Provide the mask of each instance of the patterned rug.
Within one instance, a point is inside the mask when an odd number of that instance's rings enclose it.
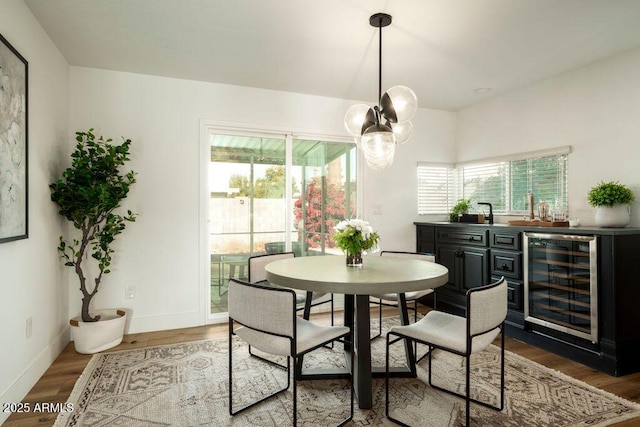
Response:
[[[77,382],[69,400],[74,406],[74,412],[60,414],[54,426],[285,426],[291,424],[291,390],[231,418],[228,411],[228,343],[226,338],[99,354],[94,356]],[[499,412],[471,403],[471,426],[554,426],[603,426],[640,416],[640,405],[619,398],[507,351],[505,366],[505,410]],[[427,382],[428,362],[426,358],[418,365],[418,379],[391,379],[392,414],[412,426],[459,426],[464,424],[464,400],[430,388]],[[343,380],[303,381],[298,383],[299,425],[327,426],[336,424],[348,414],[348,383]],[[237,340],[234,344],[234,408],[287,384],[285,371],[248,356],[247,347]],[[499,348],[493,346],[472,358],[472,395],[495,405],[499,395]],[[441,351],[434,351],[433,359],[434,383],[464,391],[464,360]],[[374,380],[374,409],[361,410],[355,407],[353,426],[381,426],[394,425],[384,417],[384,380]],[[333,350],[322,347],[304,360],[307,367],[344,366],[344,357],[337,345]],[[374,365],[384,365],[384,340],[379,338],[373,341]],[[392,360],[401,357],[402,345],[396,345]]]

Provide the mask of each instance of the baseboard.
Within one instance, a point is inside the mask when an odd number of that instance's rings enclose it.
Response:
[[[70,334],[68,328],[66,328],[59,336],[55,338],[51,344],[44,348],[19,376],[15,380],[11,385],[0,397],[0,402],[9,403],[20,403],[23,399],[69,343]],[[10,413],[0,412],[0,425],[3,424],[10,415]]]
[[[125,330],[125,334],[141,333],[164,330],[168,330],[202,326],[205,324],[202,313],[196,311],[175,313],[168,313],[160,315],[136,317],[134,311],[129,309],[124,309],[128,314],[129,319]],[[334,294],[334,310],[342,310],[344,306],[344,299],[342,295]],[[324,304],[311,309],[312,313],[330,312],[330,304]],[[225,323],[225,319],[214,323]]]
[[[136,317],[133,312],[127,309],[130,319],[124,334],[140,333],[164,330],[168,330],[200,326],[204,325],[203,315],[198,311],[175,313],[168,313],[160,315]]]

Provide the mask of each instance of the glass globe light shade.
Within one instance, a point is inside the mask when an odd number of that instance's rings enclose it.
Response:
[[[348,109],[345,115],[344,119],[344,123],[347,130],[350,134],[357,137],[362,134],[362,126],[364,122],[367,113],[370,107],[365,104],[355,104]]]
[[[397,144],[403,144],[411,137],[413,127],[411,121],[405,121],[407,122],[397,123],[393,125],[393,132],[396,137]]]
[[[393,163],[395,151],[395,144],[392,148],[378,156],[369,156],[365,153],[365,159],[369,167],[375,170],[382,170],[388,168]]]
[[[380,170],[387,168],[392,164],[394,158],[396,142],[395,136],[389,127],[381,124],[376,124],[367,129],[363,135],[360,142],[360,146],[363,152],[368,165],[373,169]]]
[[[412,118],[416,112],[418,107],[418,101],[414,92],[410,88],[400,85],[399,86],[395,86],[386,91],[387,94],[391,100],[397,117],[397,122],[400,123],[406,122]]]
[[[396,137],[388,126],[377,124],[367,129],[361,138],[360,145],[365,155],[369,158],[381,158],[387,156],[389,152],[395,152]]]

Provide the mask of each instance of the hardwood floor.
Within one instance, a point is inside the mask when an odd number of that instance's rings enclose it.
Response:
[[[623,398],[640,403],[640,372],[622,377],[613,377],[532,346],[506,337],[506,349],[548,367],[559,371]],[[54,362],[28,394],[22,402],[31,404],[32,409],[36,404],[49,403],[64,403],[68,398],[78,378],[91,358],[91,355],[82,355],[75,352],[71,342]],[[214,338],[226,337],[228,325],[222,324],[182,329],[126,335],[122,343],[110,351],[114,351]],[[13,413],[2,426],[11,427],[52,426],[58,414],[54,412],[33,412],[27,413]],[[616,424],[617,427],[625,427],[640,426],[640,417],[626,422]],[[313,321],[328,322],[328,315],[319,314],[313,317]],[[396,315],[395,309],[385,308],[385,315]],[[377,312],[372,313],[372,317],[377,316]]]

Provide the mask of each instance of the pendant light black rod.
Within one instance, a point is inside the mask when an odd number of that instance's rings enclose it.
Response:
[[[369,22],[371,26],[379,28],[379,65],[378,69],[379,73],[378,98],[378,109],[381,109],[380,101],[382,97],[382,28],[390,25],[392,21],[392,17],[390,15],[383,13],[376,13],[370,17]]]
[[[382,95],[382,24],[382,18],[380,18],[379,35],[379,70],[378,101],[379,107],[381,107],[380,102]]]

